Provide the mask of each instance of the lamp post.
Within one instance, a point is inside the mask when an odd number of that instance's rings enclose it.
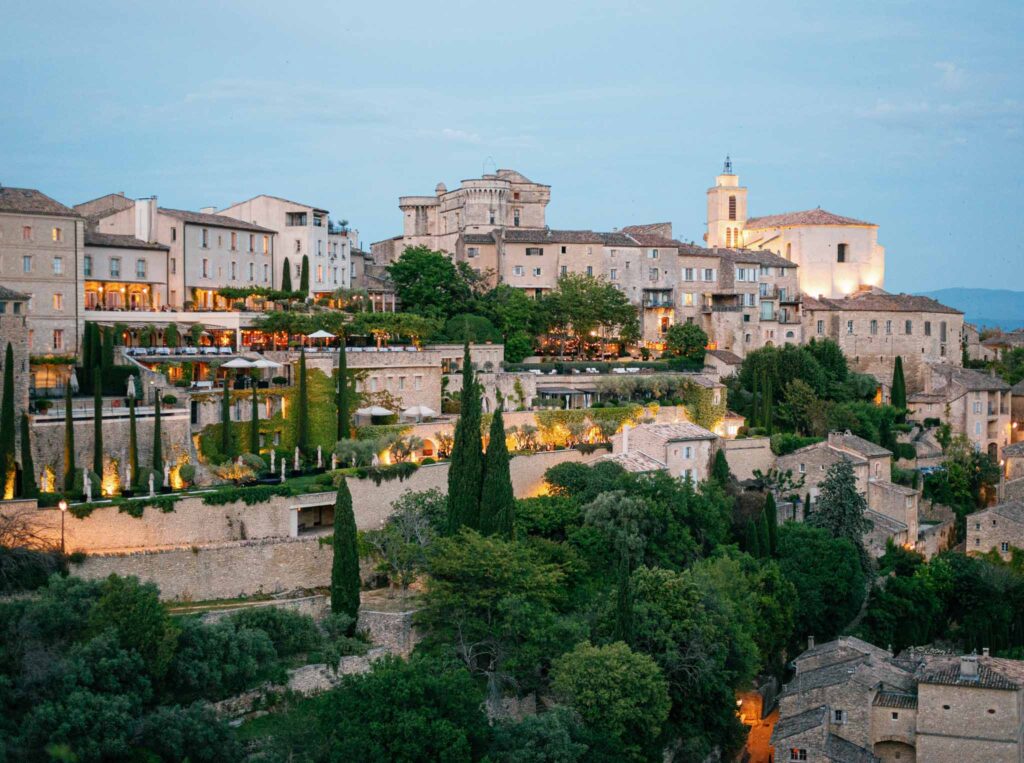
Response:
[[[68,509],[68,503],[66,499],[61,498],[58,504],[61,514],[61,556],[65,556],[65,515]]]

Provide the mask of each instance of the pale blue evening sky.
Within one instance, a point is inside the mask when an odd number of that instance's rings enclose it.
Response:
[[[261,192],[321,205],[359,229],[365,244],[400,232],[399,194],[431,193],[439,179],[450,187],[492,165],[514,168],[554,188],[547,221],[554,227],[607,229],[633,223],[672,220],[679,238],[699,240],[704,230],[706,190],[728,152],[750,194],[751,215],[816,207],[878,223],[887,258],[887,288],[912,291],[949,286],[1024,288],[1019,212],[1024,154],[1024,3],[999,0],[980,6],[956,1],[766,2],[461,2],[293,3],[265,2],[0,2],[0,183],[37,188],[70,205],[115,190],[134,196],[158,195],[163,205],[180,207],[223,206]]]

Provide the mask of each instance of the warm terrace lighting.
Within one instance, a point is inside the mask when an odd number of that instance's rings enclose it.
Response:
[[[66,512],[68,509],[68,504],[67,500],[62,498],[58,503],[58,507],[62,512]]]

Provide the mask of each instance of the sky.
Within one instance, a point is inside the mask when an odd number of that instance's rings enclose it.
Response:
[[[493,168],[512,168],[553,188],[547,218],[550,227],[601,229],[672,220],[677,238],[700,241],[705,229],[707,191],[728,153],[749,195],[750,216],[814,208],[875,222],[887,254],[886,289],[909,292],[956,286],[1024,289],[1024,247],[1018,234],[1024,148],[1024,2],[992,0],[983,9],[961,1],[661,2],[552,1],[408,3],[176,1],[172,3],[0,1],[0,184],[36,188],[69,205],[117,190],[179,208],[219,207],[265,192],[319,206],[358,229],[363,244],[401,233],[400,195],[430,194],[440,180],[450,187]]]

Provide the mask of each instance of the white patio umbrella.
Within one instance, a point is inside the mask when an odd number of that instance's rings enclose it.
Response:
[[[254,363],[241,357],[237,357],[221,365],[222,368],[241,369],[246,369],[254,367]]]
[[[393,414],[393,412],[380,406],[371,406],[354,411],[357,415],[368,416],[389,416]]]
[[[252,368],[262,369],[281,368],[283,365],[269,359],[261,357],[250,364]]]
[[[427,406],[421,405],[416,405],[402,411],[402,415],[410,418],[414,418],[418,420],[425,418],[432,418],[437,416],[437,412]]]
[[[335,335],[331,333],[324,330],[318,330],[306,335],[308,339],[331,339],[335,338]]]

